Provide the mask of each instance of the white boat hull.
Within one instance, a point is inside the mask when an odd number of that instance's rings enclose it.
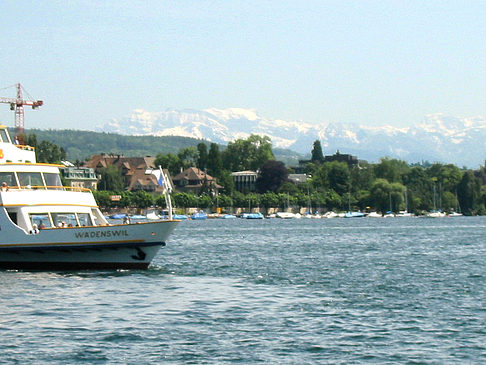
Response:
[[[125,225],[100,226],[68,228],[56,228],[41,230],[39,234],[29,235],[22,230],[11,227],[11,233],[8,241],[0,240],[0,268],[9,269],[48,270],[116,269],[146,269],[161,247],[165,246],[167,238],[177,225],[179,221],[160,221]]]

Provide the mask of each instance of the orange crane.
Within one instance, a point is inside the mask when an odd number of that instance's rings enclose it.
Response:
[[[16,134],[19,138],[23,138],[24,130],[24,105],[33,107],[31,109],[36,109],[44,104],[42,100],[27,100],[23,99],[22,92],[23,88],[20,83],[18,83],[14,85],[17,90],[17,98],[0,97],[0,103],[5,103],[10,104],[10,110],[15,111],[15,122]],[[30,99],[34,99],[30,95],[29,96]],[[27,96],[29,94],[26,92]]]

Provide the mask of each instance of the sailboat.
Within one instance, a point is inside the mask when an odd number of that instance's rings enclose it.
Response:
[[[407,191],[406,189],[404,194],[405,196],[405,205],[406,209],[401,211],[400,210],[398,214],[396,214],[396,217],[412,217],[412,213],[408,212],[408,196]]]

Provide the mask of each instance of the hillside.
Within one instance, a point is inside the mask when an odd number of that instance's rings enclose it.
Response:
[[[155,156],[159,153],[177,153],[180,149],[195,146],[199,143],[204,142],[208,144],[211,142],[200,139],[176,136],[138,136],[122,135],[114,133],[97,132],[76,130],[55,130],[27,129],[26,134],[35,134],[38,141],[47,140],[60,146],[66,150],[68,160],[72,161],[79,160],[83,160],[94,154],[104,153],[115,154],[122,154],[128,157],[141,156]],[[274,152],[276,159],[280,160],[287,164],[292,165],[296,164],[301,155],[293,151],[286,149],[276,148]],[[226,147],[220,144],[220,149],[222,150]]]

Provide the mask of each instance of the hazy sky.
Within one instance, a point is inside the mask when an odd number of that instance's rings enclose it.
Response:
[[[263,117],[314,123],[345,122],[373,125],[390,124],[401,126],[421,122],[426,114],[439,112],[462,117],[486,115],[486,1],[342,1],[269,1],[205,0],[143,1],[97,1],[57,0],[39,1],[3,0],[0,5],[0,96],[14,97],[15,89],[2,89],[20,81],[34,98],[45,100],[45,105],[37,111],[26,110],[26,128],[61,128],[92,129],[114,118],[122,118],[138,107],[153,112],[169,108],[192,109],[241,107],[256,109]],[[0,121],[13,126],[14,115],[6,104],[0,104]]]

